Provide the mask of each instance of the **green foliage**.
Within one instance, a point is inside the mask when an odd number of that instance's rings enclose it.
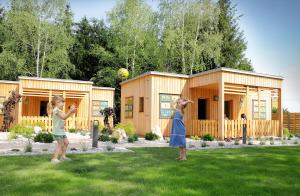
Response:
[[[277,113],[278,112],[278,108],[276,107],[272,107],[272,113]]]
[[[114,137],[111,137],[110,139],[112,143],[118,143],[118,138]]]
[[[199,140],[200,139],[199,136],[195,135],[196,136],[191,136],[191,139],[195,140]]]
[[[159,139],[159,136],[154,133],[150,132],[149,132],[145,134],[145,139],[148,140],[152,141],[155,140]]]
[[[34,142],[48,143],[52,143],[53,141],[53,135],[50,133],[38,133],[34,138]]]
[[[201,144],[201,147],[209,147],[208,143],[205,141],[204,140]]]
[[[104,127],[101,131],[102,134],[107,134],[108,135],[112,133],[110,129],[106,127]]]
[[[245,56],[245,52],[247,48],[247,44],[245,40],[244,41],[244,36],[243,31],[240,30],[239,25],[239,20],[241,16],[236,16],[236,7],[231,5],[231,0],[218,0],[218,6],[220,11],[219,16],[218,28],[222,36],[221,53],[221,59],[220,63],[222,67],[228,67],[245,70],[254,70],[250,62]]]
[[[103,134],[99,136],[99,141],[105,142],[110,141],[110,139],[108,134]]]
[[[21,124],[18,124],[9,129],[10,135],[9,137],[10,139],[15,138],[16,135],[21,135],[26,138],[29,139],[31,139],[33,136],[33,127],[25,125],[25,126]]]
[[[225,146],[225,143],[223,142],[218,142],[218,146],[222,146],[220,147]]]
[[[135,135],[128,136],[128,141],[129,143],[133,143],[134,141],[138,141],[138,138],[137,134],[133,134]]]
[[[124,129],[128,137],[129,136],[134,135],[136,132],[134,125],[130,122],[126,123],[120,123],[115,126],[116,129],[121,128],[119,129]]]
[[[209,134],[206,134],[201,138],[205,141],[213,141],[214,139],[214,137],[213,136]]]
[[[77,132],[78,131],[74,128],[70,128],[69,127],[68,132],[73,133]]]
[[[118,141],[120,137],[119,132],[115,131],[113,131],[111,137],[117,138]]]

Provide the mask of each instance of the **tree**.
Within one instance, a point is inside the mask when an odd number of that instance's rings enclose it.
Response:
[[[150,6],[141,0],[125,0],[119,2],[108,14],[108,19],[112,31],[114,36],[113,39],[113,44],[118,57],[121,61],[123,66],[127,69],[131,71],[131,78],[138,74],[147,70],[142,70],[142,64],[145,63],[152,64],[152,59],[149,58],[149,52],[153,54],[158,54],[157,50],[158,48],[156,35],[157,31],[155,24],[155,16]],[[151,49],[155,51],[150,51]]]
[[[243,31],[241,31],[239,27],[238,22],[241,16],[236,16],[236,7],[231,5],[231,0],[219,0],[218,5],[220,10],[218,27],[221,34],[222,34],[221,57],[221,67],[228,67],[245,70],[253,70],[251,63],[245,56],[245,52],[247,48],[247,44],[245,40],[244,41],[244,36]]]
[[[65,6],[66,4],[64,0],[48,0],[44,1],[40,0],[29,0],[25,2],[21,0],[10,0],[11,9],[7,13],[4,24],[5,32],[4,50],[0,55],[0,66],[3,67],[5,75],[2,77],[12,74],[12,79],[16,79],[17,75],[27,75],[41,77],[45,76],[50,77],[56,77],[69,78],[69,72],[72,71],[73,67],[69,60],[67,51],[72,43],[72,38],[65,32],[67,31],[63,23]]]

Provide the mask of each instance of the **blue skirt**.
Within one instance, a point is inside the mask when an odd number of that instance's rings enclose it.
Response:
[[[174,117],[172,125],[170,141],[170,146],[175,147],[181,147],[185,148],[186,146],[186,129],[182,119],[183,118],[180,112],[176,111]]]

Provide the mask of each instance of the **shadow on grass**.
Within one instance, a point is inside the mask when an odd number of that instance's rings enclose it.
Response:
[[[177,154],[177,149],[167,148],[142,148],[134,149],[134,153],[89,154],[79,155],[70,155],[73,161],[62,163],[54,166],[49,163],[50,156],[20,157],[0,157],[1,171],[0,183],[5,186],[0,187],[0,193],[18,195],[47,193],[45,194],[86,195],[202,195],[297,195],[300,190],[300,147],[270,147],[264,148],[220,149],[216,150],[194,151],[188,151],[188,161],[174,161]]]

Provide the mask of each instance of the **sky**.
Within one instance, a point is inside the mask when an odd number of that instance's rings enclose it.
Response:
[[[283,106],[292,112],[300,112],[300,25],[300,0],[232,0],[232,4],[236,5],[238,15],[243,15],[239,22],[240,27],[244,32],[245,39],[248,43],[246,53],[246,57],[250,59],[254,68],[255,72],[284,76],[283,89]],[[72,9],[74,13],[74,19],[78,22],[83,16],[107,19],[105,14],[116,5],[117,0],[69,0]],[[153,9],[157,9],[158,4],[158,0],[146,0],[147,3],[153,7]],[[1,4],[6,1],[0,0]]]

